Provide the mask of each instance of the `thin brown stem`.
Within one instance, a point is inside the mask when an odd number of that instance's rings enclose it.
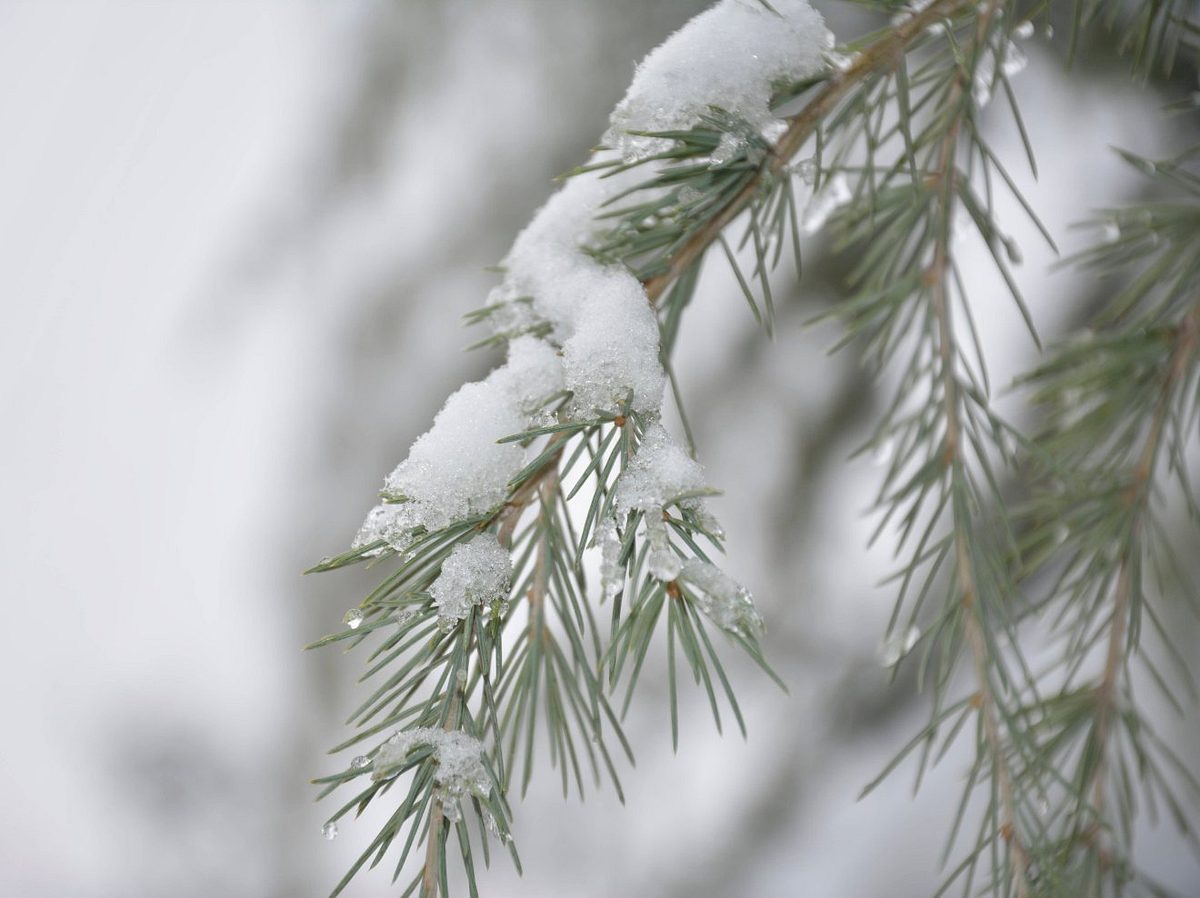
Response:
[[[541,480],[538,492],[542,506],[542,519],[540,523],[544,530],[536,551],[534,572],[528,593],[529,611],[529,628],[531,641],[542,636],[544,625],[543,614],[544,602],[549,580],[549,545],[546,537],[550,529],[550,523],[545,519],[553,513],[558,480],[557,467],[553,467]]]
[[[421,898],[436,898],[438,891],[439,875],[445,843],[442,832],[445,820],[444,810],[436,794],[436,790],[440,787],[435,786],[435,793],[432,802],[426,848],[426,853],[422,875]],[[462,687],[455,684],[450,700],[450,706],[443,729],[449,732],[457,729],[462,699]]]
[[[1140,548],[1140,539],[1150,487],[1176,388],[1184,381],[1200,336],[1200,305],[1195,305],[1176,328],[1165,375],[1143,447],[1131,474],[1125,494],[1133,515],[1126,551],[1123,555],[1113,596],[1113,611],[1103,673],[1095,692],[1096,717],[1094,735],[1098,755],[1091,782],[1094,809],[1097,821],[1103,820],[1106,802],[1106,780],[1112,719],[1115,708],[1117,683],[1126,655],[1126,637],[1134,585],[1132,568]]]
[[[947,92],[946,107],[950,119],[939,147],[935,175],[940,216],[932,261],[926,275],[933,315],[937,325],[939,368],[945,420],[945,432],[942,459],[954,484],[964,477],[961,431],[961,386],[955,372],[954,340],[948,285],[951,263],[952,216],[955,204],[959,139],[965,114],[970,111],[969,87],[974,71],[965,67],[960,64]],[[1019,898],[1029,895],[1028,875],[1029,857],[1018,827],[1012,774],[998,723],[998,702],[987,667],[993,658],[987,642],[983,620],[984,609],[978,595],[975,567],[960,514],[967,514],[955,504],[953,514],[956,583],[964,613],[964,633],[970,651],[977,689],[977,705],[986,744],[991,758],[1000,804],[999,834],[1007,844],[1013,883]],[[977,21],[972,50],[977,65],[999,0],[991,0],[982,10]]]

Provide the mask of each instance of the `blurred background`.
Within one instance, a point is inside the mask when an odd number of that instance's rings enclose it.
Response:
[[[705,5],[701,0],[310,0],[23,2],[0,1],[0,489],[5,625],[0,631],[0,687],[7,719],[0,763],[0,895],[95,898],[324,895],[374,834],[377,818],[343,825],[340,838],[326,843],[309,779],[346,764],[323,753],[342,738],[362,659],[301,648],[334,628],[375,575],[355,570],[303,579],[303,568],[347,546],[381,482],[453,389],[498,361],[459,349],[475,339],[460,324],[496,280],[488,272],[564,171],[585,158],[641,56]],[[892,567],[886,541],[867,552],[870,502],[880,473],[869,458],[849,460],[883,399],[849,355],[826,356],[837,329],[800,326],[836,298],[841,271],[815,242],[802,285],[780,282],[780,331],[773,343],[757,331],[728,273],[714,263],[684,326],[676,364],[730,546],[729,570],[750,585],[768,622],[767,654],[791,688],[786,696],[745,664],[732,663],[751,737],[715,735],[702,692],[686,694],[679,753],[672,754],[662,670],[650,670],[627,723],[639,766],[625,773],[625,807],[608,792],[565,804],[548,769],[515,814],[524,878],[502,858],[482,880],[484,896],[928,896],[967,762],[953,751],[914,799],[909,765],[863,802],[856,795],[921,723],[925,708],[877,660],[892,594],[874,584]],[[1143,186],[1109,146],[1160,156],[1193,140],[1194,123],[1161,113],[1162,103],[1196,89],[1194,68],[1140,89],[1106,62],[1103,38],[1071,72],[1063,68],[1065,24],[1024,44],[1031,64],[1015,81],[1042,170],[1037,183],[1021,171],[1019,139],[1001,103],[989,113],[993,140],[1066,252],[1089,237],[1067,228],[1097,207],[1135,198]],[[1092,286],[1062,269],[1013,207],[1005,221],[1024,250],[1019,275],[1044,334],[1052,336],[1078,316]],[[1005,384],[1035,353],[979,246],[964,245],[961,257],[978,299],[995,383]],[[1200,864],[1170,831],[1147,825],[1137,839],[1143,864],[1186,896],[1200,896]],[[1193,708],[1185,721],[1163,714],[1161,726],[1194,760],[1200,740]],[[861,32],[865,20],[847,4],[822,4],[842,38]],[[396,895],[381,870],[353,882],[350,896]]]

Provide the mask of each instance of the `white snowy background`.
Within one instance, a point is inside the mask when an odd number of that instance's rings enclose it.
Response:
[[[307,779],[343,762],[323,755],[341,737],[361,659],[300,649],[338,623],[371,579],[360,571],[302,578],[303,567],[347,544],[382,479],[452,390],[497,360],[457,350],[472,339],[458,324],[496,279],[486,272],[565,171],[595,142],[637,59],[704,4],[581,0],[0,2],[0,545],[5,622],[0,631],[0,694],[6,714],[0,761],[0,896],[99,898],[324,895],[374,833],[367,820],[326,843]],[[515,810],[526,875],[519,879],[503,859],[484,877],[485,896],[921,896],[929,893],[965,760],[952,754],[913,801],[907,767],[864,803],[854,797],[922,718],[874,658],[890,595],[873,585],[888,568],[888,552],[862,549],[871,521],[863,515],[879,472],[866,460],[846,462],[871,413],[870,388],[846,358],[823,354],[837,332],[799,326],[830,297],[828,269],[815,263],[770,343],[757,332],[729,277],[716,265],[685,326],[679,366],[710,480],[726,491],[715,507],[730,535],[730,567],[752,586],[771,630],[766,647],[792,689],[788,697],[744,665],[733,665],[750,724],[750,741],[714,735],[702,694],[687,699],[679,755],[671,753],[664,683],[651,670],[628,725],[640,762],[627,776],[624,808],[607,792],[564,805],[549,774]],[[1067,249],[1083,238],[1065,227],[1095,207],[1133,196],[1139,184],[1106,147],[1114,144],[1152,155],[1180,145],[1182,124],[1160,115],[1161,96],[1102,69],[1064,74],[1057,48],[1039,37],[1017,84],[1043,175],[1020,180]],[[977,248],[964,247],[999,384],[1031,360],[1033,350]],[[1010,213],[1011,229],[1026,250],[1020,277],[1042,326],[1052,334],[1083,289]],[[1141,860],[1185,895],[1200,896],[1200,865],[1167,830],[1140,834]],[[348,895],[396,894],[380,870],[359,877]],[[1178,745],[1200,745],[1193,713],[1187,725],[1163,716]],[[1017,161],[1016,133],[998,111],[993,139]]]

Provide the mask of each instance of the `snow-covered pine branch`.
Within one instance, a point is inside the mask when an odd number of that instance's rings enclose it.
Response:
[[[632,689],[665,605],[673,657],[677,639],[694,676],[723,690],[741,726],[741,716],[707,628],[722,632],[763,663],[756,643],[763,626],[747,591],[713,562],[724,534],[703,503],[711,488],[698,464],[660,422],[668,382],[659,315],[642,277],[604,249],[612,211],[633,194],[643,203],[679,204],[682,187],[646,186],[647,175],[672,159],[673,132],[692,132],[718,112],[764,144],[786,127],[770,111],[776,85],[819,79],[830,71],[825,55],[834,39],[805,0],[761,4],[724,0],[696,18],[645,59],[613,117],[603,148],[537,214],[503,261],[504,277],[476,318],[507,344],[507,362],[482,381],[457,390],[390,476],[348,554],[322,566],[395,556],[401,567],[347,618],[348,630],[330,639],[382,636],[375,671],[401,668],[356,715],[364,730],[352,743],[387,737],[326,782],[332,788],[370,773],[369,785],[329,821],[370,800],[404,773],[415,773],[398,821],[432,846],[412,886],[429,895],[445,887],[442,871],[451,827],[470,858],[462,816],[469,804],[491,834],[509,842],[507,793],[524,747],[523,784],[529,780],[538,703],[565,782],[569,767],[582,791],[580,759],[617,781],[608,740],[630,752],[605,692],[624,675]],[[730,131],[688,161],[705,171],[735,164],[746,140]],[[464,788],[459,773],[446,774],[445,741],[452,736],[459,755],[469,739],[480,764]],[[585,582],[581,558],[593,546],[601,556],[599,589]],[[705,190],[690,203],[695,222],[721,200]],[[608,637],[595,623],[595,606],[605,601],[613,605]],[[360,865],[398,837],[397,825],[370,846]]]
[[[542,743],[567,790],[607,776],[620,795],[617,752],[634,757],[620,725],[651,647],[665,642],[673,740],[678,741],[677,666],[706,691],[718,728],[723,704],[745,725],[718,647],[732,643],[772,675],[758,645],[765,626],[748,593],[716,560],[725,535],[704,502],[713,489],[697,460],[672,362],[678,329],[708,249],[719,245],[754,316],[770,331],[774,320],[771,273],[789,248],[799,269],[800,238],[834,223],[840,242],[855,251],[850,297],[834,311],[847,325],[846,341],[896,389],[870,442],[889,449],[877,498],[884,526],[895,525],[901,561],[896,612],[885,640],[889,667],[919,655],[932,700],[930,723],[888,769],[916,750],[924,773],[940,729],[975,732],[975,755],[961,805],[983,792],[980,825],[948,879],[1004,897],[1041,895],[1044,883],[1086,882],[1105,895],[1131,881],[1124,859],[1129,845],[1097,835],[1110,822],[1103,783],[1131,775],[1111,749],[1120,669],[1138,650],[1129,633],[1144,598],[1126,574],[1117,588],[1098,699],[1063,722],[1026,659],[1020,627],[1039,607],[1021,598],[1021,578],[1034,572],[1016,535],[1038,547],[1037,563],[1054,557],[1042,519],[1026,523],[1008,513],[1006,492],[1025,448],[1054,472],[1065,458],[1093,463],[1094,442],[1036,445],[993,412],[985,357],[955,254],[962,229],[979,235],[1032,332],[1032,318],[1010,272],[1021,253],[994,217],[994,191],[1007,189],[1038,222],[980,128],[981,109],[1002,95],[1024,136],[1011,85],[1038,10],[1009,0],[870,2],[891,25],[840,48],[807,0],[720,0],[648,55],[612,116],[602,146],[542,208],[503,259],[503,279],[470,320],[491,329],[484,343],[505,346],[508,359],[483,380],[457,390],[390,476],[349,552],[318,565],[320,571],[371,559],[392,564],[382,584],[344,618],[348,628],[317,643],[375,641],[367,674],[381,683],[353,715],[355,755],[346,769],[322,779],[326,794],[344,785],[358,790],[325,827],[395,790],[396,810],[338,887],[397,846],[395,876],[418,864],[405,894],[449,894],[448,843],[453,833],[473,893],[477,859],[498,843],[519,863],[511,835],[513,786],[528,787]],[[1178,458],[1196,367],[1195,310],[1177,299],[1166,317],[1173,347],[1155,359],[1152,412],[1128,427],[1150,433],[1137,470],[1137,536],[1115,563],[1128,572],[1141,560],[1141,529],[1163,433]],[[1092,726],[1078,793],[1065,788],[1052,760],[1082,725]],[[1135,17],[1137,27],[1159,31],[1134,47],[1143,68],[1179,46],[1157,13]],[[1060,661],[1074,676],[1085,658],[1080,641],[1098,628],[1092,609]],[[1109,586],[1084,574],[1065,593],[1101,605]],[[1079,372],[1054,365],[1038,379],[1067,375],[1055,396],[1078,387]],[[668,396],[684,425],[682,441],[662,424]],[[1038,507],[1072,515],[1071,491]],[[1097,557],[1095,545],[1071,543],[1076,559]],[[1102,3],[1074,19],[1080,34]],[[624,683],[620,708],[609,698]]]

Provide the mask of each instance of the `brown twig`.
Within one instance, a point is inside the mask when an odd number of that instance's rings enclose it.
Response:
[[[960,412],[961,388],[954,371],[953,336],[948,288],[952,218],[956,191],[958,142],[964,116],[970,105],[968,90],[972,71],[960,65],[948,91],[946,106],[952,118],[941,141],[934,180],[937,185],[941,217],[933,258],[925,277],[938,330],[938,347],[946,429],[942,459],[953,481],[961,478],[963,467]],[[978,599],[975,569],[962,522],[955,520],[954,548],[957,585],[964,614],[964,633],[972,658],[977,687],[977,707],[995,773],[1001,820],[999,833],[1008,845],[1013,881],[1019,898],[1029,894],[1028,877],[1029,856],[1018,829],[1012,776],[997,721],[997,700],[987,669],[991,656],[982,621],[983,610]],[[973,46],[976,60],[983,49],[998,0],[991,0],[978,17]]]
[[[1093,805],[1097,820],[1103,819],[1106,801],[1105,782],[1110,734],[1118,676],[1125,657],[1127,628],[1133,589],[1133,556],[1139,549],[1139,540],[1152,479],[1175,388],[1184,380],[1191,357],[1200,339],[1200,305],[1195,305],[1182,320],[1175,332],[1170,356],[1158,400],[1153,411],[1147,436],[1125,491],[1125,500],[1134,515],[1127,549],[1122,558],[1113,597],[1113,611],[1102,678],[1095,691],[1096,718],[1094,739],[1098,755],[1091,781]]]
[[[442,854],[444,847],[442,832],[445,817],[442,805],[435,796],[432,804],[427,838],[426,853],[422,876],[421,898],[436,898],[438,891],[439,873],[442,863]],[[455,685],[450,701],[450,707],[443,729],[448,732],[457,729],[462,697],[461,686]]]

